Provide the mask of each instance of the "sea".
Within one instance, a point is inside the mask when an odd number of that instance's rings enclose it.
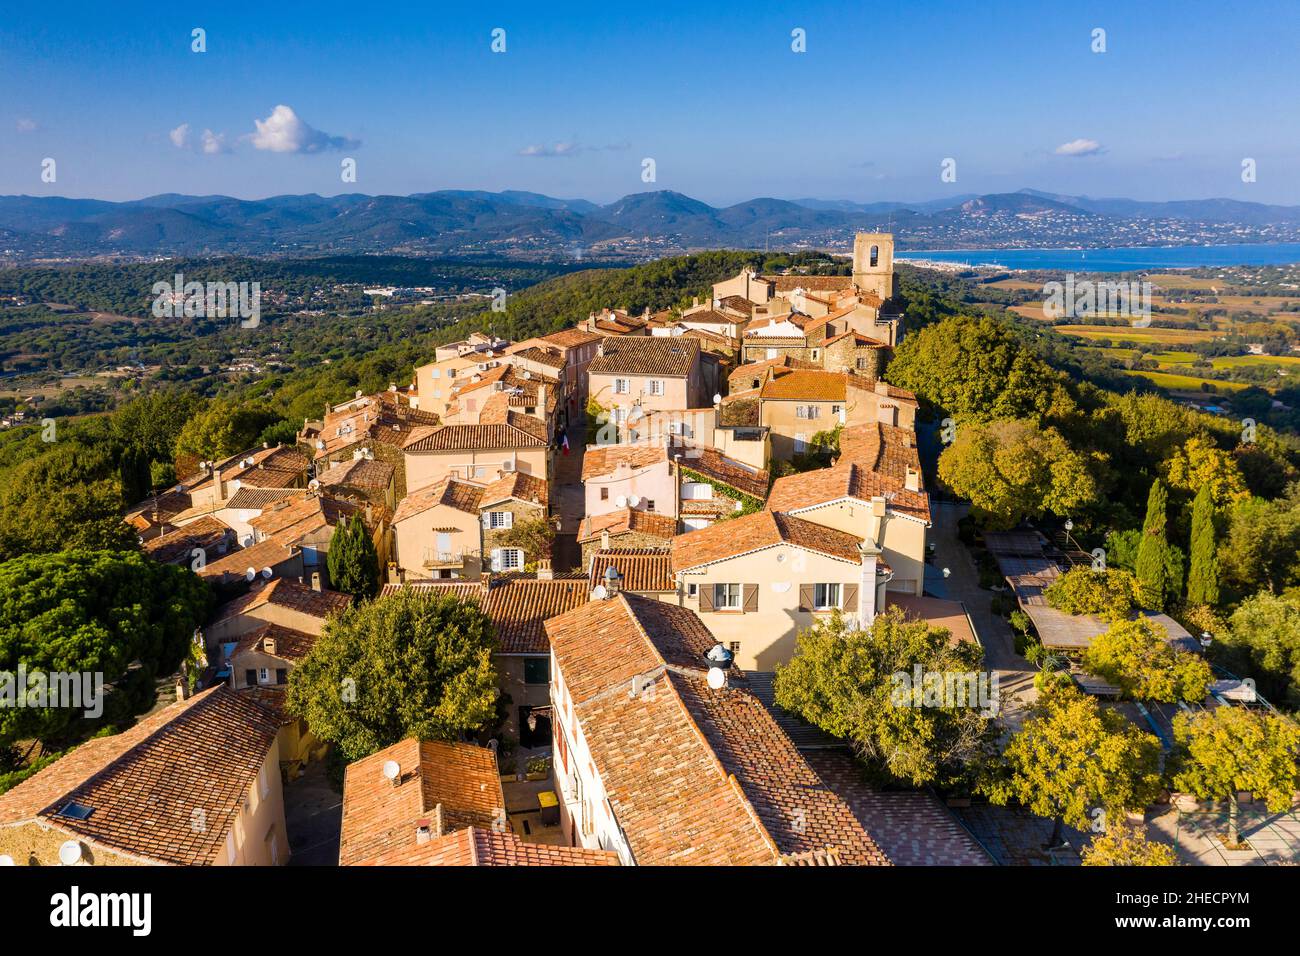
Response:
[[[1200,267],[1282,265],[1300,262],[1300,243],[1262,243],[1256,244],[1204,245],[1070,249],[917,250],[898,251],[894,256],[897,261],[929,261],[960,264],[998,266],[1013,270],[1049,270],[1115,272],[1196,268]]]

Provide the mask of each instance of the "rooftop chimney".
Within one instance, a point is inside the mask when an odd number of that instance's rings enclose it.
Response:
[[[311,589],[318,592],[321,590],[321,576],[319,571],[311,573]]]
[[[919,492],[920,488],[920,473],[915,469],[909,465],[906,470],[905,487],[908,491]]]
[[[273,656],[277,655],[277,640],[273,635],[267,635],[262,642],[263,651],[267,654]]]
[[[537,562],[537,580],[553,580],[554,576],[552,564],[549,559],[539,559]]]
[[[427,843],[432,839],[431,824],[428,819],[423,819],[416,822],[416,844],[423,844]]]
[[[601,550],[606,551],[610,549],[610,534],[607,528],[601,531]]]

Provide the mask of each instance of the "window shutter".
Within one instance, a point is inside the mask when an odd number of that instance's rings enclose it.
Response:
[[[481,517],[483,528],[491,530],[491,512],[484,512]]]
[[[758,584],[743,584],[743,612],[757,612],[758,608]]]
[[[811,584],[805,584],[799,586],[799,609],[805,611],[813,609],[815,597],[815,585]]]
[[[857,611],[859,586],[856,584],[846,584],[843,588],[843,594],[842,609],[852,612]]]
[[[491,549],[491,570],[500,572],[501,568],[501,549]]]
[[[513,526],[513,512],[502,512],[503,518],[503,522],[502,527],[505,529],[511,529]]]
[[[712,584],[705,584],[698,587],[699,603],[700,612],[709,612],[714,611],[714,589]]]

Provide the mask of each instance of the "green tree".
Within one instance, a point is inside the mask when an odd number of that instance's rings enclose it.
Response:
[[[155,680],[174,672],[186,656],[195,629],[205,621],[214,600],[208,585],[187,569],[158,564],[137,553],[74,550],[53,554],[25,555],[0,564],[0,673],[15,674],[20,665],[28,672],[101,674],[105,685],[116,685],[112,696],[113,710],[103,716],[104,721],[150,707],[156,700]],[[103,721],[84,717],[84,710],[65,707],[0,707],[0,749],[18,739],[35,738],[45,742],[84,737]]]
[[[331,588],[352,595],[355,600],[363,600],[375,597],[379,590],[380,572],[377,552],[372,539],[361,517],[358,513],[350,517],[343,516],[336,525],[332,534],[327,555],[327,566]]]
[[[905,617],[893,607],[877,617],[868,631],[850,628],[838,613],[798,633],[795,654],[788,664],[777,665],[775,692],[777,703],[829,733],[849,741],[869,767],[912,786],[955,785],[964,780],[988,748],[994,729],[990,715],[997,702],[972,701],[969,694],[925,694],[951,677],[955,691],[960,676],[982,673],[982,653],[978,647],[964,643],[951,645],[949,632]],[[924,680],[916,683],[917,667]]]
[[[1092,469],[1097,457],[1073,450],[1055,428],[1041,428],[1030,420],[959,423],[954,442],[940,455],[938,476],[955,493],[972,501],[972,512],[993,528],[1011,528],[1027,517],[1039,517],[1045,512],[1064,514],[1097,503],[1100,490]]]
[[[909,390],[963,423],[1027,418],[1037,424],[1044,419],[1068,415],[1076,408],[1063,375],[1038,358],[1007,324],[991,317],[953,316],[908,335],[898,347],[888,370],[890,383]]]
[[[1146,514],[1143,526],[1141,542],[1138,549],[1136,567],[1140,599],[1145,607],[1163,612],[1171,590],[1167,561],[1168,555],[1168,543],[1166,534],[1168,497],[1164,484],[1159,478],[1152,483],[1149,493]]]
[[[1237,791],[1249,791],[1262,798],[1270,812],[1283,812],[1291,806],[1298,780],[1297,759],[1300,754],[1300,728],[1283,716],[1236,707],[1224,706],[1191,715],[1180,713],[1174,719],[1174,733],[1176,742],[1173,783],[1176,788],[1203,799],[1228,801],[1227,845],[1231,848],[1239,847]]]
[[[1239,594],[1248,594],[1263,588],[1276,593],[1300,582],[1300,483],[1290,486],[1286,496],[1275,501],[1253,498],[1237,504],[1231,509],[1228,532],[1219,549],[1225,576]]]
[[[1089,566],[1077,566],[1068,570],[1044,590],[1043,595],[1049,606],[1071,615],[1094,615],[1108,621],[1126,621],[1134,606],[1138,590],[1136,580],[1130,572],[1116,568],[1096,570]]]
[[[1051,844],[1060,844],[1063,823],[1082,830],[1091,826],[1095,809],[1100,808],[1111,818],[1147,806],[1160,791],[1160,742],[1113,710],[1101,708],[1096,701],[1069,685],[1053,683],[1037,699],[1020,729],[1011,737],[1003,753],[1001,771],[985,779],[982,788],[992,802],[1002,806],[1014,801],[1040,816],[1055,820]]]
[[[1216,647],[1234,672],[1250,675],[1257,680],[1259,691],[1267,698],[1300,711],[1300,593],[1292,592],[1280,596],[1264,591],[1243,601],[1230,617],[1226,633],[1220,635]]]
[[[1119,687],[1123,694],[1131,699],[1173,703],[1177,702],[1198,703],[1204,700],[1214,679],[1209,664],[1198,655],[1170,644],[1162,626],[1145,618],[1116,622],[1104,633],[1095,637],[1083,654],[1082,663],[1086,670]]]
[[[189,473],[199,461],[219,459],[250,448],[264,429],[278,421],[280,416],[268,409],[227,399],[217,399],[191,417],[180,431],[176,441],[175,460],[179,471],[183,474]]]
[[[289,712],[306,720],[316,735],[337,745],[345,758],[351,762],[406,738],[452,740],[483,727],[494,718],[497,693],[492,623],[476,604],[447,595],[402,588],[398,593],[350,607],[327,621],[322,634],[306,658],[290,672],[287,702]]]
[[[149,494],[152,484],[149,459],[143,449],[135,445],[131,445],[122,452],[119,461],[119,470],[123,501],[128,505],[138,503]]]
[[[1188,576],[1187,598],[1189,603],[1211,606],[1217,605],[1219,600],[1218,565],[1215,526],[1215,507],[1212,489],[1209,484],[1203,484],[1194,498],[1190,547],[1190,568]]]
[[[554,523],[549,518],[543,516],[514,523],[511,528],[497,533],[496,540],[502,546],[523,549],[527,562],[535,562],[539,559],[550,559],[556,534]]]
[[[1142,828],[1123,822],[1108,822],[1105,832],[1094,838],[1081,854],[1082,866],[1178,866],[1177,856],[1173,847],[1150,840]]]

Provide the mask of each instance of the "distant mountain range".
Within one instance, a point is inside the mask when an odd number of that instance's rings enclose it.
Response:
[[[422,255],[499,255],[526,258],[643,258],[707,248],[849,249],[855,230],[892,231],[903,249],[1150,245],[1300,240],[1300,208],[1220,199],[1161,202],[1060,195],[1025,189],[1014,193],[957,196],[917,203],[760,198],[719,208],[670,190],[634,194],[605,205],[526,192],[449,190],[405,196],[289,195],[256,200],[167,194],[126,202],[27,196],[0,196],[0,258],[341,253],[376,252]]]

